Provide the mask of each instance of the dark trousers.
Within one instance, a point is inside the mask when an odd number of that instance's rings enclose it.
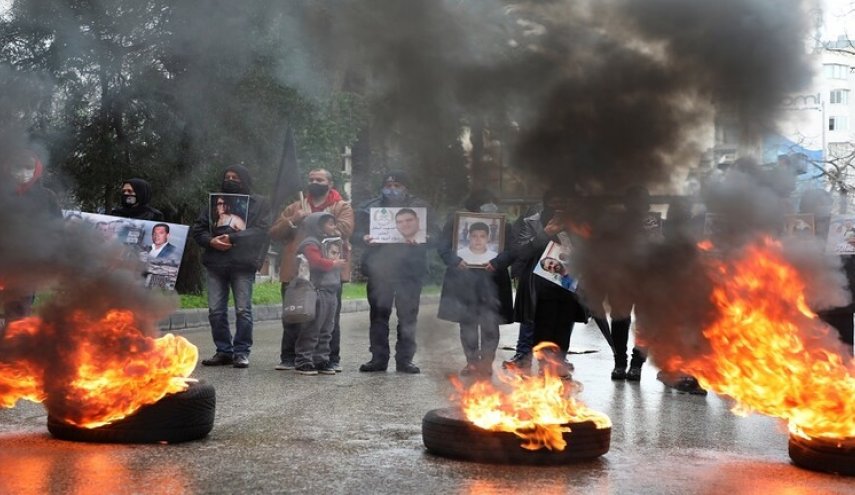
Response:
[[[619,319],[613,319],[611,323],[611,333],[614,346],[613,350],[615,363],[616,367],[626,367],[628,341],[631,322],[631,317]],[[641,367],[646,359],[646,353],[637,347],[633,347],[632,352],[632,357],[630,363],[630,367]]]
[[[566,356],[568,351],[573,328],[575,323],[571,315],[568,316],[567,306],[563,300],[557,299],[538,299],[535,313],[534,330],[534,341],[535,345],[545,342],[552,342],[556,344]]]
[[[524,355],[530,354],[532,350],[534,342],[534,324],[527,322],[521,322],[519,325],[519,329],[518,338],[516,346],[516,353]]]
[[[314,320],[300,325],[295,345],[296,356],[295,363],[297,367],[309,364],[319,366],[329,361],[330,344],[334,320],[334,314],[337,305],[335,292],[323,290],[318,290],[318,297],[316,311],[316,316]]]
[[[398,322],[395,360],[399,364],[405,364],[411,362],[416,352],[416,331],[422,285],[422,281],[418,279],[392,279],[378,280],[372,277],[367,284],[367,293],[370,309],[370,324],[369,337],[372,360],[381,363],[387,363],[390,357],[389,334],[390,330],[389,324],[393,303],[396,310]]]
[[[460,333],[462,346],[466,357],[467,363],[476,364],[482,362],[491,364],[494,359],[499,342],[500,334],[498,322],[495,316],[482,316],[478,323],[460,323]]]
[[[283,334],[280,349],[280,362],[293,363],[295,360],[295,348],[296,342],[300,329],[300,324],[287,324],[283,322]],[[330,342],[329,362],[332,364],[340,364],[340,339],[341,335],[340,322],[340,316],[342,305],[342,287],[340,284],[336,295],[337,305],[335,310],[333,330]],[[288,283],[283,282],[280,289],[283,300]]]

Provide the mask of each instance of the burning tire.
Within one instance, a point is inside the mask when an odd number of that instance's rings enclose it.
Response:
[[[837,442],[830,440],[812,439],[808,440],[791,434],[789,440],[789,454],[794,464],[800,467],[811,470],[850,476],[855,476],[855,440]]]
[[[48,417],[48,429],[53,436],[60,439],[83,442],[114,443],[176,443],[203,438],[212,430],[215,412],[215,390],[213,386],[203,382],[191,383],[186,391],[169,395],[157,402],[141,408],[136,413],[114,423],[93,429],[83,428],[65,423],[50,415]]]
[[[466,421],[459,410],[450,408],[430,410],[423,419],[422,427],[423,441],[428,451],[441,456],[487,463],[550,465],[565,464],[594,459],[606,453],[610,446],[611,427],[599,429],[591,422],[577,423],[569,425],[573,431],[563,434],[567,447],[562,451],[552,451],[545,449],[534,451],[523,449],[519,438],[512,433],[488,431],[482,429]]]

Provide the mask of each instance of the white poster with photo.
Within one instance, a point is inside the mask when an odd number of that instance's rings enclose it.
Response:
[[[373,243],[426,243],[427,235],[427,207],[376,207],[370,209],[370,215],[369,234]]]
[[[552,282],[571,292],[576,292],[578,285],[578,275],[572,272],[571,262],[573,249],[569,236],[563,232],[559,235],[560,243],[552,241],[548,244],[534,270],[534,274]]]
[[[845,255],[851,255],[855,254],[855,215],[832,215],[830,221],[828,235],[826,245],[826,252],[830,254]]]
[[[79,223],[92,229],[94,235],[100,236],[105,242],[110,242],[125,246],[148,267],[144,274],[146,287],[153,287],[174,290],[189,232],[189,227],[184,225],[126,218],[108,215],[74,211],[63,211],[64,218],[67,223]]]

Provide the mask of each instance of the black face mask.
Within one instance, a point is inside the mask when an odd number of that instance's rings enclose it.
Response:
[[[136,196],[132,195],[123,195],[121,199],[122,204],[127,207],[132,207],[136,205],[137,204],[137,200]]]
[[[307,188],[309,195],[314,198],[319,198],[325,195],[329,190],[329,185],[325,184],[315,183],[310,183]]]
[[[222,192],[231,194],[240,193],[242,190],[241,183],[233,180],[224,180],[221,188]]]

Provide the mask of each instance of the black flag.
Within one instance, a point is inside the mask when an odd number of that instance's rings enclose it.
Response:
[[[282,157],[271,197],[271,205],[274,216],[278,215],[284,207],[289,198],[294,197],[303,187],[303,182],[301,179],[298,165],[295,141],[291,126],[289,125],[286,132]]]

